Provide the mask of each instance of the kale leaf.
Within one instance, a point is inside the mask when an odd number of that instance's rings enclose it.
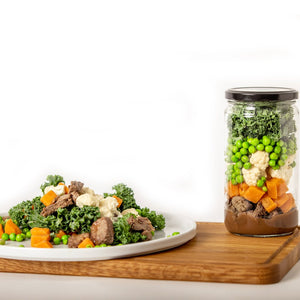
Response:
[[[58,175],[48,175],[47,177],[47,181],[39,187],[42,191],[44,195],[44,191],[47,186],[52,186],[50,185],[56,186],[61,182],[65,183],[65,182],[62,176]]]
[[[132,208],[138,209],[140,208],[136,203],[136,201],[134,197],[134,193],[133,190],[124,184],[122,183],[115,185],[111,188],[116,191],[115,192],[111,194],[104,193],[104,197],[111,196],[115,195],[123,200],[123,201],[120,207],[119,208],[120,211],[127,210],[125,209]]]
[[[126,214],[126,215],[122,217],[117,219],[117,221],[113,224],[114,230],[114,240],[113,244],[116,245],[121,243],[122,244],[136,243],[137,242],[144,241],[147,237],[139,232],[135,231],[132,231],[130,226],[127,220],[130,216],[132,214]]]
[[[162,230],[165,226],[165,218],[162,214],[158,214],[154,211],[150,211],[150,209],[146,207],[139,210],[138,211],[140,216],[145,217],[147,217],[150,221],[153,227],[157,230]]]

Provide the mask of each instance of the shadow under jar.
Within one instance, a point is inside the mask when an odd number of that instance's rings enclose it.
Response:
[[[225,189],[226,202],[225,207],[225,226],[229,232],[240,235],[265,237],[291,234],[298,225],[297,190],[298,174],[296,165],[297,147],[297,130],[299,113],[295,103],[299,93],[294,89],[274,87],[245,87],[226,90],[226,96],[228,104],[225,114],[227,134],[225,157],[226,167],[225,176],[226,180]]]

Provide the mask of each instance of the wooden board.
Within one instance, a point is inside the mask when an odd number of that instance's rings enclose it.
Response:
[[[256,238],[235,236],[227,232],[223,223],[197,223],[197,234],[194,239],[182,246],[175,249],[154,254],[137,257],[103,261],[67,262],[55,262],[27,261],[4,259],[0,259],[0,272],[7,272],[30,273],[46,274],[113,277],[145,279],[177,280],[221,282],[264,284],[279,282],[298,260],[300,256],[300,237],[298,228],[291,236],[267,238]]]

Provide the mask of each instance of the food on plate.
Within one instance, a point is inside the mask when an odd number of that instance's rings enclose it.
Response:
[[[295,113],[291,105],[282,103],[268,103],[264,102],[256,103],[237,102],[229,108],[227,122],[229,135],[226,156],[227,166],[225,192],[227,200],[225,207],[225,224],[229,232],[250,235],[273,235],[290,233],[298,226],[298,212],[294,197],[296,191],[290,183],[293,178],[294,168],[296,164],[296,136]]]
[[[26,239],[30,239],[31,247],[44,248],[51,248],[56,245],[64,244],[71,248],[84,248],[103,247],[147,241],[152,239],[155,230],[162,230],[165,226],[165,217],[146,207],[142,208],[137,204],[132,189],[122,183],[113,186],[113,193],[96,194],[91,188],[87,187],[80,181],[73,181],[67,186],[62,176],[58,175],[49,175],[46,182],[41,185],[42,195],[31,200],[21,202],[9,210],[9,216],[5,218],[0,217],[0,233],[3,241],[9,240],[16,240],[20,242]]]

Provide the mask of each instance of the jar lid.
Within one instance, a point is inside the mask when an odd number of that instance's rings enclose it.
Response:
[[[280,87],[239,87],[237,88],[228,89],[225,93],[226,98],[238,101],[266,101],[270,100],[275,101],[282,101],[298,99],[298,93],[295,89]]]

